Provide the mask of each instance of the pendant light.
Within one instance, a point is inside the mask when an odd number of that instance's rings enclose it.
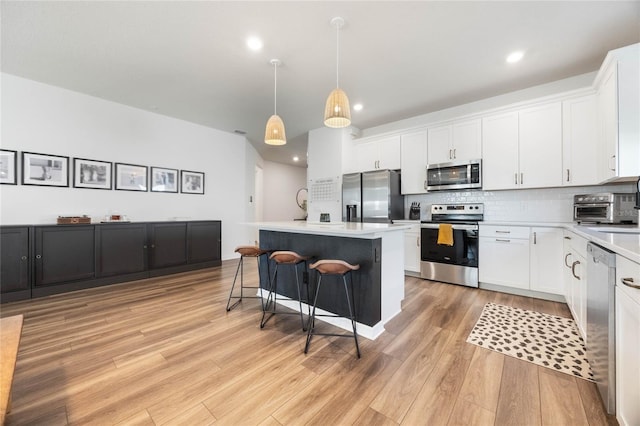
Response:
[[[269,62],[274,66],[274,113],[267,122],[265,133],[265,143],[271,145],[282,145],[286,144],[286,138],[284,124],[281,118],[277,114],[277,68],[281,62],[277,59],[273,59]]]
[[[324,121],[325,126],[333,128],[341,128],[349,126],[351,122],[350,110],[348,97],[344,91],[339,88],[339,34],[340,30],[344,25],[344,19],[340,17],[336,17],[331,20],[331,25],[335,26],[337,31],[336,42],[336,88],[332,91],[327,99],[325,108]]]

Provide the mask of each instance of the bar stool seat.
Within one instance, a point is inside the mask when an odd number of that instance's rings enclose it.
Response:
[[[299,276],[298,271],[298,265],[304,264],[304,268],[303,275],[307,268],[307,262],[313,257],[301,255],[293,251],[273,251],[269,258],[275,262],[275,267],[273,276],[270,282],[269,291],[266,302],[263,305],[263,313],[260,325],[262,329],[271,317],[277,313],[284,314],[299,314],[296,312],[277,312],[277,296],[278,274],[278,268],[284,266],[293,266],[295,275],[299,306],[299,313],[303,331],[307,330],[304,320],[302,306],[302,301]],[[308,315],[311,316],[309,297],[309,284],[307,279],[306,283],[307,291],[307,298],[306,302],[308,309]]]
[[[260,289],[260,286],[245,286],[243,276],[244,262],[244,258],[251,257],[257,258],[258,267],[258,271],[260,275],[260,256],[269,254],[270,251],[261,249],[257,246],[247,245],[237,246],[234,251],[240,255],[240,257],[227,303],[226,310],[229,311],[239,304],[243,298],[257,298],[261,299],[261,305],[263,304],[262,299],[262,295],[260,292],[260,296],[244,296],[244,289]],[[240,274],[240,292],[239,296],[234,296],[233,294],[237,279],[239,272]],[[232,299],[238,299],[233,305],[230,305]]]
[[[318,335],[342,337],[353,337],[355,342],[357,357],[361,358],[357,336],[355,310],[353,292],[353,279],[350,272],[360,269],[360,264],[351,264],[343,260],[331,259],[322,259],[310,265],[309,268],[314,269],[319,273],[318,282],[315,293],[312,311],[309,323],[304,353],[307,354],[313,336]],[[327,275],[338,275],[342,277],[343,284],[353,332],[352,334],[320,333],[315,331],[315,320],[316,316],[332,317],[343,317],[342,315],[332,314],[316,314],[317,301],[320,290],[322,278]],[[351,285],[351,298],[349,295],[347,276],[349,276]]]

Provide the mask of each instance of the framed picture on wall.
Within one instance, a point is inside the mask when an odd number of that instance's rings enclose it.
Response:
[[[17,152],[15,151],[2,149],[0,152],[0,184],[6,184],[17,185]]]
[[[112,163],[94,160],[74,158],[73,162],[74,166],[73,168],[74,172],[73,187],[78,188],[87,188],[112,190]]]
[[[147,191],[148,179],[148,168],[145,166],[120,163],[115,163],[115,190],[142,191]]]
[[[188,194],[204,194],[204,181],[205,177],[204,173],[191,171],[181,170],[181,192]]]
[[[151,167],[151,192],[159,192],[178,193],[178,169],[171,169],[155,167]]]
[[[68,175],[69,177],[69,157],[60,156],[27,152],[22,152],[22,184],[27,185],[54,186],[65,187],[69,187]]]

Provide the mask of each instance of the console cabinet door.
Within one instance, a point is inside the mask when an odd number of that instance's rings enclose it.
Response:
[[[95,278],[95,233],[94,226],[71,225],[67,226],[35,227],[35,287]]]
[[[2,228],[0,236],[0,292],[4,298],[8,293],[25,292],[24,298],[30,298],[29,238],[29,228],[25,227],[18,227],[14,228]]]
[[[149,225],[150,233],[150,269],[182,265],[187,264],[187,222],[177,222],[175,223],[154,223]]]
[[[188,239],[189,243],[188,254],[188,263],[194,263],[219,260],[221,259],[221,224],[219,221],[211,222],[193,222],[188,224]]]
[[[97,266],[97,273],[99,277],[102,277],[146,271],[148,254],[147,245],[147,228],[146,224],[109,224],[98,227],[97,238],[97,243],[99,256]]]

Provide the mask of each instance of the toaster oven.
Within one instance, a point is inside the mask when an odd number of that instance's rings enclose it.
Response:
[[[574,195],[574,221],[580,222],[614,224],[633,223],[637,223],[638,213],[634,208],[636,201],[636,193],[596,193],[598,194],[578,195]]]

